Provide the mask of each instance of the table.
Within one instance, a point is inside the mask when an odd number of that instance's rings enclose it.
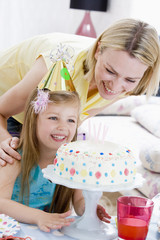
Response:
[[[46,233],[38,229],[38,227],[34,225],[32,225],[20,223],[21,227],[21,230],[14,236],[25,237],[29,236],[33,239],[31,240],[48,240],[52,239],[53,240],[74,240],[76,239],[67,236],[63,234],[56,230],[49,232],[51,233]],[[160,233],[158,233],[157,228],[156,221],[155,223],[153,219],[152,222],[151,221],[148,234],[146,240],[160,240]],[[111,224],[115,225],[115,217],[112,217],[111,222]],[[116,239],[118,240],[118,238]]]

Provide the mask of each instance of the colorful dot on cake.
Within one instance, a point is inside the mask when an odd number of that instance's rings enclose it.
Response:
[[[98,164],[98,167],[101,167],[101,164]]]
[[[100,155],[104,155],[103,151],[102,153],[101,151]]]
[[[113,168],[115,165],[113,162],[112,164]]]
[[[70,180],[73,180],[73,177],[70,177]]]
[[[108,173],[105,173],[105,177],[108,177]]]
[[[79,173],[79,171],[76,171],[77,176]]]
[[[127,179],[125,179],[124,182],[127,182]]]
[[[94,175],[93,174],[90,170],[89,175],[90,176]]]
[[[86,166],[86,163],[83,163],[83,166]]]
[[[75,173],[75,169],[73,168],[70,169],[70,174],[73,176]]]
[[[123,174],[121,170],[119,173],[121,176]]]
[[[84,168],[83,171],[82,169],[80,173],[81,175],[83,177],[87,176],[87,172]]]
[[[98,180],[101,176],[101,174],[98,170],[95,174],[95,175]]]
[[[98,185],[99,183],[97,180],[96,184]]]
[[[53,162],[53,163],[55,166],[57,162],[57,158],[55,158]]]
[[[58,173],[61,175],[62,175],[62,172]]]
[[[71,152],[73,152],[73,150],[68,151]]]
[[[136,168],[134,169],[133,170],[134,175],[135,175],[137,171]]]
[[[112,155],[112,153],[109,153],[109,155]]]
[[[65,158],[61,158],[62,162],[64,159]]]
[[[60,166],[60,170],[63,171],[64,170],[64,166],[63,162]]]
[[[72,162],[72,166],[76,163]]]
[[[128,153],[130,153],[130,150],[125,151]]]
[[[80,151],[76,151],[76,153],[80,153]]]
[[[126,168],[124,171],[125,176],[128,176],[129,172],[130,171]]]
[[[85,183],[86,181],[87,180],[83,179],[82,182]]]
[[[127,165],[127,161],[125,161],[125,165]]]
[[[136,164],[136,161],[134,161],[134,164]]]
[[[111,183],[114,183],[114,180],[111,180]]]
[[[65,169],[67,173],[68,169],[68,168]]]
[[[116,176],[116,174],[115,170],[112,170],[111,172],[111,176],[114,177]]]

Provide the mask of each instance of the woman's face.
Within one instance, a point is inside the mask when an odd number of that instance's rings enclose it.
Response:
[[[107,100],[111,100],[117,97],[122,94],[130,91],[134,89],[138,84],[143,76],[145,71],[147,70],[148,66],[144,64],[139,60],[134,57],[131,57],[127,52],[110,49],[109,48],[104,50],[102,54],[100,51],[98,46],[96,53],[95,54],[96,61],[97,60],[95,68],[95,79],[94,79],[96,86],[98,89],[99,93],[103,98]]]

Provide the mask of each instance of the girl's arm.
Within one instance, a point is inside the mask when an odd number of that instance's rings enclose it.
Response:
[[[69,210],[68,212],[61,214],[47,213],[41,210],[29,207],[19,203],[12,200],[11,199],[12,194],[15,181],[20,172],[20,162],[18,161],[14,161],[13,165],[11,165],[7,164],[4,168],[0,167],[0,213],[3,213],[12,217],[18,221],[21,222],[32,224],[37,224],[41,230],[48,232],[52,229],[57,229],[62,227],[63,226],[67,226],[75,219],[71,218],[67,218],[71,213]]]
[[[82,192],[82,190],[76,189],[73,196],[73,204],[76,214],[80,216],[83,215],[85,208],[85,202]],[[109,220],[111,217],[110,216],[101,205],[98,204],[97,207],[97,215],[99,218],[101,220],[108,223],[110,222]]]
[[[59,229],[63,227],[64,226],[66,226],[71,225],[69,224],[75,220],[72,218],[66,218],[71,215],[71,211],[67,211],[67,212],[61,214],[53,213],[48,213],[38,209],[29,207],[17,202],[10,200],[11,199],[0,198],[0,212],[5,214],[15,219],[20,222],[31,224],[36,224],[41,230],[46,232],[50,232],[51,229]]]
[[[82,192],[82,190],[76,189],[75,190],[73,196],[72,202],[73,202],[74,209],[77,215],[81,216],[82,215],[83,215],[85,208],[85,202]]]
[[[30,70],[21,81],[6,92],[0,97],[0,151],[0,163],[2,166],[4,162],[13,162],[14,157],[16,159],[20,158],[20,156],[16,151],[12,149],[10,142],[11,141],[11,137],[7,130],[7,120],[9,117],[19,113],[23,111],[27,99],[32,90],[37,87],[37,86],[47,71],[47,69],[44,59],[43,61],[43,57],[39,57],[36,61],[32,68]],[[15,139],[15,145],[14,149],[16,149],[18,145],[18,143]],[[10,157],[7,156],[10,155]]]

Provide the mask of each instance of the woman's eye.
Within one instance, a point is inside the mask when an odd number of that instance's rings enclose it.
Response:
[[[126,80],[131,83],[135,83],[135,80],[127,79]]]
[[[111,74],[113,74],[115,73],[106,68],[106,71]]]

